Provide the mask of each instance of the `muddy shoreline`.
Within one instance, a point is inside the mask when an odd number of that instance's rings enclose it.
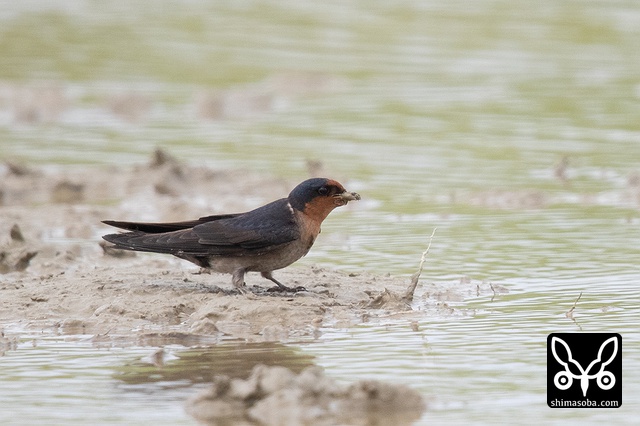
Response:
[[[164,345],[177,344],[187,348],[225,347],[217,343],[263,344],[267,342],[298,343],[316,339],[328,328],[343,328],[393,317],[417,330],[419,319],[468,314],[449,303],[497,291],[491,285],[465,282],[438,284],[418,280],[419,274],[411,278],[372,274],[366,271],[345,272],[299,263],[274,273],[286,286],[306,288],[297,292],[269,292],[272,283],[253,273],[246,275],[247,293],[233,288],[230,275],[206,273],[190,263],[171,256],[115,250],[99,238],[112,230],[100,221],[111,218],[148,221],[175,221],[212,214],[245,211],[284,195],[295,183],[238,170],[220,171],[186,164],[158,150],[147,164],[132,166],[60,168],[36,167],[10,163],[0,165],[0,354],[16,348],[21,334],[87,336],[98,347],[150,346],[157,350],[150,357],[156,377],[163,367]],[[295,417],[300,424],[376,424],[382,417],[396,424],[409,424],[419,418],[426,406],[422,395],[406,386],[365,380],[345,386],[324,375],[318,366],[299,371],[257,365],[247,379],[216,375],[210,388],[193,396],[186,404],[187,412],[204,425],[228,424],[229,419],[246,424],[282,424],[282,414]],[[137,377],[148,368],[135,368],[119,378]],[[416,270],[421,257],[416,253]]]
[[[392,314],[415,312],[417,319],[426,313],[413,310],[401,297],[409,284],[409,278],[371,275],[365,271],[349,274],[321,267],[296,264],[275,273],[288,286],[304,286],[308,291],[281,294],[265,291],[272,285],[257,274],[248,274],[249,294],[234,292],[228,275],[202,273],[191,264],[169,256],[112,251],[101,242],[100,235],[110,230],[99,221],[110,218],[168,221],[232,211],[244,211],[286,194],[293,183],[240,170],[220,171],[186,164],[161,151],[156,151],[147,164],[101,168],[91,167],[62,169],[30,166],[7,162],[0,166],[2,198],[0,232],[0,325],[14,324],[66,334],[127,335],[164,332],[233,337],[253,341],[284,341],[314,336],[323,327],[344,327]],[[430,284],[430,292],[418,287],[422,304],[433,295],[452,291]],[[430,305],[447,310],[446,300],[435,297]],[[472,291],[466,285],[462,293]]]

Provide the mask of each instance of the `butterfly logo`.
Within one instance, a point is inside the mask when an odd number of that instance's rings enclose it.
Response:
[[[615,385],[616,381],[614,374],[605,369],[615,358],[619,349],[618,340],[616,336],[610,338],[603,342],[600,347],[596,358],[585,368],[577,361],[573,357],[571,350],[565,341],[554,335],[551,341],[551,347],[552,353],[557,362],[564,367],[564,371],[559,371],[554,378],[554,385],[561,390],[565,390],[571,387],[574,379],[579,380],[583,395],[585,398],[588,390],[590,380],[595,379],[599,388],[603,390],[609,390]],[[603,360],[603,356],[606,347],[612,345],[612,353],[607,360]]]

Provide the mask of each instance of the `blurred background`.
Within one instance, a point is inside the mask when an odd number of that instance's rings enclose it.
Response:
[[[344,339],[341,358],[327,343],[311,350],[334,375],[401,377],[431,395],[437,386],[444,397],[434,420],[484,421],[486,415],[520,420],[523,410],[532,412],[531,420],[567,421],[566,411],[548,410],[544,402],[544,338],[551,331],[610,331],[622,333],[626,376],[623,409],[606,411],[578,410],[571,415],[581,421],[633,422],[639,399],[640,352],[637,343],[640,219],[640,4],[631,0],[322,1],[154,1],[28,0],[4,4],[0,9],[0,160],[50,167],[98,167],[146,162],[156,146],[187,162],[225,170],[248,170],[297,182],[315,173],[332,176],[363,196],[363,202],[330,218],[316,247],[302,262],[334,265],[340,269],[411,275],[434,227],[438,227],[423,277],[427,281],[493,282],[509,289],[509,295],[498,300],[483,298],[464,301],[464,307],[484,314],[451,323],[448,318],[428,323],[429,347],[446,357],[419,368],[372,363],[357,371],[343,359],[356,341],[365,359],[393,359],[389,346],[406,347],[405,357],[424,356],[425,341],[408,342],[406,334],[370,329]],[[581,291],[583,312],[579,325],[564,315]],[[507,377],[489,385],[475,367],[497,378],[515,357],[519,360]],[[475,342],[481,363],[467,352]],[[384,349],[376,345],[385,335]]]
[[[532,3],[513,1],[326,2],[204,1],[26,1],[3,7],[0,16],[0,160],[59,165],[145,163],[155,147],[162,147],[181,159],[218,168],[245,169],[286,177],[294,184],[311,174],[326,174],[350,184],[372,202],[364,215],[377,223],[355,235],[368,253],[360,261],[376,256],[375,269],[407,274],[415,267],[399,260],[420,252],[433,227],[438,226],[440,236],[458,240],[460,251],[472,240],[489,246],[532,221],[514,217],[546,211],[544,216],[585,231],[584,238],[635,231],[640,203],[640,58],[637,45],[640,28],[640,8],[632,1],[544,1]],[[471,230],[457,230],[453,214],[470,212],[469,220],[490,213]],[[576,224],[588,210],[592,220],[617,220],[620,227],[605,230],[593,223]],[[466,252],[457,272],[472,261],[478,246]],[[488,268],[476,263],[469,272],[492,276]],[[508,235],[509,254],[518,249],[518,238]],[[544,249],[523,247],[528,255],[541,256]],[[529,232],[537,235],[544,231],[538,222]],[[608,237],[593,243],[606,250]]]

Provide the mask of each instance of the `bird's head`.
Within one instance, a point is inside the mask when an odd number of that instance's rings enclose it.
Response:
[[[288,200],[293,209],[303,212],[318,222],[322,222],[334,208],[345,205],[350,201],[361,200],[360,195],[354,192],[347,192],[343,186],[338,182],[334,180],[325,178],[312,178],[301,183],[292,190],[288,197]]]

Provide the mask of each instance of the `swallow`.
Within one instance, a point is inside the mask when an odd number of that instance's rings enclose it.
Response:
[[[361,196],[354,192],[347,192],[339,182],[325,178],[313,178],[302,182],[292,190],[288,196],[244,213],[213,215],[189,221],[165,223],[148,223],[105,220],[105,224],[130,231],[123,233],[103,235],[103,239],[114,244],[117,249],[170,254],[215,272],[231,274],[233,286],[242,292],[245,285],[244,279],[246,272],[260,272],[262,276],[278,285],[274,289],[282,291],[298,291],[284,285],[273,277],[272,272],[290,265],[307,254],[321,231],[321,224],[331,211],[352,201],[360,200]]]

